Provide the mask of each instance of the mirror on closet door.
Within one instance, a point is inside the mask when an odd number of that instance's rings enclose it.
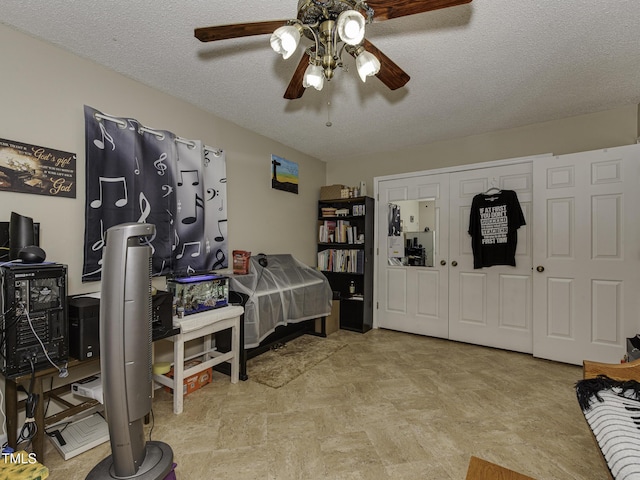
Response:
[[[421,199],[419,200],[411,200],[395,201],[389,204],[389,227],[387,252],[389,265],[404,266],[430,267],[434,266],[436,216],[435,211],[435,199]]]

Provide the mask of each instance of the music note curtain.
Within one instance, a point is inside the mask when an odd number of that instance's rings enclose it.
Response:
[[[152,272],[153,276],[176,275],[181,276],[228,267],[227,238],[226,160],[223,151],[204,146],[200,141],[183,139],[168,131],[150,129],[134,119],[110,116],[85,105],[86,191],[83,282],[100,280],[106,231],[112,226],[129,222],[150,223],[156,226],[155,236],[146,240],[152,249]]]

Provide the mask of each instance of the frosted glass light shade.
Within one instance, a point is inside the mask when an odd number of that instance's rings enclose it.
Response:
[[[364,51],[356,57],[356,65],[358,73],[362,81],[366,82],[366,77],[376,75],[379,71],[381,65],[379,61],[374,55],[366,51]]]
[[[322,90],[324,82],[324,74],[323,70],[321,66],[317,65],[310,64],[307,68],[304,75],[303,80],[303,84],[304,88],[313,87],[317,90]]]
[[[277,53],[282,55],[284,59],[288,59],[296,50],[301,37],[300,31],[296,26],[290,25],[285,25],[275,30],[270,39],[270,43],[273,50]]]
[[[339,14],[337,21],[337,31],[340,38],[344,43],[351,45],[359,45],[364,38],[365,32],[365,19],[362,14],[354,10],[346,10]]]

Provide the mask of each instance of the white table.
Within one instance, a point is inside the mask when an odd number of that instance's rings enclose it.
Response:
[[[186,316],[181,319],[174,317],[174,326],[180,329],[179,334],[163,339],[174,343],[174,366],[173,379],[164,375],[154,374],[154,380],[158,383],[173,389],[173,410],[176,415],[183,412],[183,387],[184,379],[224,362],[229,362],[231,366],[231,383],[237,383],[239,378],[240,340],[239,336],[241,316],[244,311],[243,307],[237,306],[228,306]],[[232,330],[232,346],[229,352],[222,353],[211,347],[211,334],[228,329]],[[185,358],[184,353],[185,342],[201,338],[203,350],[195,355]],[[202,362],[195,366],[185,369],[184,362],[198,357],[202,358]]]

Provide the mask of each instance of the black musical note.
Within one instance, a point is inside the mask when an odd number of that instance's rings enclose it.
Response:
[[[225,239],[225,237],[223,233],[222,232],[221,225],[223,222],[227,222],[228,219],[221,219],[223,220],[218,220],[218,228],[220,235],[213,238],[217,242],[223,242]]]
[[[207,193],[211,195],[210,196],[207,200],[208,201],[210,201],[214,199],[218,194],[218,193],[215,189],[211,188],[206,190]]]
[[[123,207],[128,203],[128,199],[127,186],[125,177],[99,177],[99,181],[100,191],[99,199],[93,200],[90,204],[91,208],[100,208],[103,203],[103,184],[121,184],[123,191],[123,196],[117,199],[113,204],[117,207]]]
[[[215,254],[216,260],[211,269],[213,270],[217,267],[225,268],[223,267],[225,267],[224,263],[226,259],[226,257],[224,253],[221,249],[218,249]]]
[[[105,150],[105,139],[112,145],[112,151],[115,150],[116,146],[113,139],[106,130],[103,124],[99,121],[99,125],[101,132],[102,140],[94,139],[94,145],[101,150]]]
[[[190,216],[186,217],[182,220],[182,223],[187,225],[195,223],[197,221],[198,213],[198,208],[204,209],[204,202],[202,198],[197,194],[195,194],[194,216]]]
[[[183,176],[185,173],[188,174],[195,174],[195,179],[192,183],[193,187],[199,185],[199,174],[197,170],[193,169],[194,170],[180,170],[180,179],[177,183],[178,187],[183,185]]]

